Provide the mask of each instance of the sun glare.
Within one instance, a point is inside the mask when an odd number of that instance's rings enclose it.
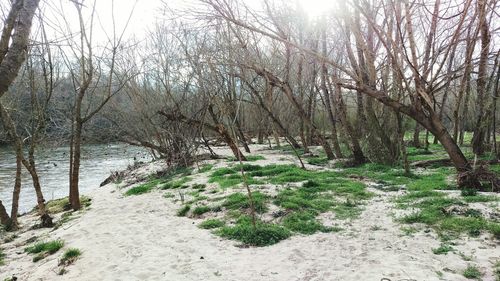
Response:
[[[303,10],[310,18],[316,18],[321,16],[327,13],[331,12],[336,5],[336,0],[296,0],[297,3],[299,8]]]

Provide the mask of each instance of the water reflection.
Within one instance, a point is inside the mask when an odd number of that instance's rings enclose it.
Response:
[[[93,189],[99,187],[99,184],[113,171],[124,169],[135,161],[147,161],[150,159],[148,154],[142,149],[137,147],[121,144],[112,144],[100,145],[85,145],[82,149],[82,157],[80,175],[80,192],[84,194],[89,192]],[[56,148],[44,148],[39,150],[37,154],[37,166],[45,199],[49,200],[62,197],[67,196],[69,187],[69,147],[58,147]],[[0,198],[9,212],[10,212],[15,173],[15,155],[10,147],[0,147]],[[36,205],[36,197],[29,173],[23,167],[22,178],[23,181],[19,203],[21,212],[26,212]]]

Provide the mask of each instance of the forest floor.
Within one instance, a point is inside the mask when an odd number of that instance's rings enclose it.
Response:
[[[57,221],[57,228],[26,230],[37,222],[33,213],[21,217],[23,229],[15,233],[1,233],[0,258],[0,281],[15,276],[20,280],[319,280],[499,280],[500,276],[500,194],[462,193],[454,189],[454,170],[450,167],[415,168],[409,176],[399,168],[370,164],[352,168],[342,168],[334,161],[328,161],[319,153],[303,158],[307,170],[302,170],[294,153],[286,149],[272,149],[264,145],[251,145],[250,161],[242,165],[230,157],[230,150],[221,146],[215,151],[227,159],[203,161],[191,168],[173,170],[167,173],[160,173],[166,168],[158,161],[137,168],[118,182],[106,185],[93,192],[84,209],[78,212],[64,211],[64,200],[53,201],[49,206]],[[417,149],[410,150],[410,159],[414,161],[441,156],[439,149],[431,146],[432,155]],[[256,231],[253,227],[245,183],[249,184],[257,214]],[[500,171],[498,164],[490,168]]]

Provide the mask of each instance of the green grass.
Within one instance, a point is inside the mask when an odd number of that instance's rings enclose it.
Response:
[[[283,221],[283,226],[292,231],[304,234],[313,234],[319,231],[326,232],[332,231],[337,229],[325,227],[320,222],[316,220],[316,214],[312,212],[301,211],[299,212],[293,212],[285,217]]]
[[[415,203],[406,205],[406,207],[415,207],[420,210],[405,216],[401,220],[402,222],[410,224],[417,223],[423,223],[432,226],[441,234],[447,236],[457,237],[458,235],[466,233],[470,236],[478,236],[484,231],[489,231],[495,238],[500,238],[500,224],[495,222],[489,221],[482,217],[481,213],[473,209],[467,209],[463,215],[457,215],[447,214],[444,210],[452,205],[461,206],[465,206],[465,203],[458,199],[452,198],[447,198],[443,196],[436,196],[432,197],[424,197],[424,199]],[[417,193],[411,193],[408,195],[415,194],[419,194]]]
[[[64,253],[59,263],[64,265],[68,265],[73,263],[80,257],[82,253],[79,249],[75,248],[68,248]]]
[[[441,244],[440,247],[432,249],[432,252],[437,255],[445,255],[449,252],[454,250],[454,248],[449,245],[445,244]]]
[[[443,211],[445,208],[455,204],[459,204],[460,203],[457,199],[453,199],[441,197],[431,197],[414,204],[413,207],[417,207],[421,210],[409,215],[402,218],[402,221],[406,223],[423,223],[433,225],[444,219],[446,215]]]
[[[333,208],[333,210],[336,216],[334,217],[337,219],[345,220],[346,219],[355,219],[359,217],[362,211],[362,209],[354,202],[348,201],[346,202],[338,205]]]
[[[194,189],[202,191],[206,189],[206,184],[195,184],[190,187],[193,189]]]
[[[500,281],[500,259],[497,259],[497,260],[494,265],[493,269],[493,273],[495,276],[495,281]]]
[[[71,205],[69,202],[69,198],[67,197],[63,197],[65,198],[56,199],[48,201],[46,204],[47,211],[51,214],[61,213],[62,212],[66,211],[71,210]],[[80,196],[80,202],[83,207],[87,207],[90,206],[91,202],[91,198],[86,196]]]
[[[160,180],[156,179],[140,185],[134,187],[129,189],[125,193],[126,196],[137,195],[144,194],[149,192],[154,188],[160,183]]]
[[[264,223],[258,220],[255,230],[252,224],[250,218],[246,216],[242,216],[236,223],[234,226],[225,226],[216,231],[215,233],[220,236],[226,238],[239,241],[246,245],[255,246],[266,246],[275,244],[282,240],[286,239],[291,236],[290,231],[283,227],[275,224]]]
[[[469,264],[465,270],[463,272],[463,276],[467,278],[468,279],[475,279],[479,280],[481,278],[482,274],[477,267],[477,266]]]
[[[205,164],[200,167],[199,168],[198,172],[200,173],[204,173],[209,171],[215,166],[211,164]]]
[[[314,165],[321,166],[325,166],[329,161],[329,159],[325,156],[315,156],[307,158],[306,162],[309,164]]]
[[[163,183],[160,187],[160,189],[164,190],[169,189],[183,189],[189,187],[186,185],[184,185],[188,182],[192,180],[192,178],[187,176],[185,176],[177,180],[173,180]]]
[[[252,162],[260,160],[265,160],[265,157],[260,155],[248,155],[244,157],[246,157],[247,161]],[[240,160],[233,156],[229,157],[228,156],[227,161],[231,162],[238,161]]]
[[[316,193],[312,193],[307,191],[303,189],[295,189],[287,188],[289,189],[284,189],[279,192],[274,201],[275,204],[285,209],[298,211],[301,210],[308,210],[320,212],[326,212],[334,205],[334,201],[323,198]]]
[[[27,253],[34,254],[43,252],[47,252],[51,254],[55,253],[56,252],[61,248],[64,246],[64,242],[61,240],[56,240],[52,241],[46,242],[41,242],[37,243],[34,245],[26,248],[25,250]]]
[[[199,216],[203,214],[211,211],[211,208],[207,206],[198,206],[194,208],[192,212],[193,215]]]
[[[469,203],[486,202],[491,202],[500,201],[500,197],[499,197],[492,195],[475,195],[473,196],[467,196],[462,198],[465,202]]]
[[[243,193],[233,193],[227,197],[221,205],[229,209],[233,210],[250,209],[250,203],[248,195]],[[266,204],[268,200],[268,196],[267,196],[257,191],[252,193],[252,197],[255,210],[258,213],[264,213],[267,209]]]
[[[33,245],[26,248],[25,247],[25,252],[32,254],[38,254],[33,258],[33,262],[36,262],[46,257],[55,253],[64,246],[64,241],[60,240],[53,240],[55,241],[43,242],[39,242]]]
[[[198,225],[200,228],[205,229],[213,229],[223,227],[225,224],[225,222],[221,220],[217,219],[207,219]]]
[[[180,217],[186,216],[189,211],[190,211],[191,207],[190,205],[186,205],[184,206],[177,211],[177,216],[182,216]]]
[[[5,264],[4,259],[5,259],[5,255],[2,249],[0,247],[0,266],[4,265]]]
[[[240,174],[238,169],[239,167],[233,168],[223,168],[219,169],[212,173],[209,179],[208,183],[218,183],[221,188],[227,188],[231,187],[236,186],[242,183],[246,180],[246,183],[250,185],[255,184],[263,184],[264,182],[255,179],[249,174],[245,174],[245,178]],[[249,169],[249,167],[259,167],[261,166],[256,166],[244,164],[242,169]]]

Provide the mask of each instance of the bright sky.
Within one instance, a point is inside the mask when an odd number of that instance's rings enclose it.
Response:
[[[95,20],[94,35],[96,41],[102,41],[106,40],[106,32],[110,37],[112,33],[113,21],[112,13],[114,10],[114,17],[116,25],[116,32],[120,33],[124,28],[132,10],[133,12],[129,25],[126,30],[125,37],[129,37],[133,34],[140,38],[143,33],[148,29],[153,27],[156,20],[163,17],[162,10],[165,3],[172,7],[179,7],[187,5],[185,4],[197,3],[197,0],[96,0],[96,5],[97,17]],[[73,4],[68,0],[44,0],[44,5],[53,9],[62,10],[72,30],[76,32],[78,29],[78,18]],[[333,7],[337,1],[335,0],[290,0],[296,1],[305,12],[312,18],[318,17]],[[65,24],[60,15],[54,14],[45,19],[52,28],[57,28]],[[87,8],[83,10],[88,14],[94,0],[85,0],[84,2]],[[245,0],[249,6],[257,5],[262,7],[258,0]]]

